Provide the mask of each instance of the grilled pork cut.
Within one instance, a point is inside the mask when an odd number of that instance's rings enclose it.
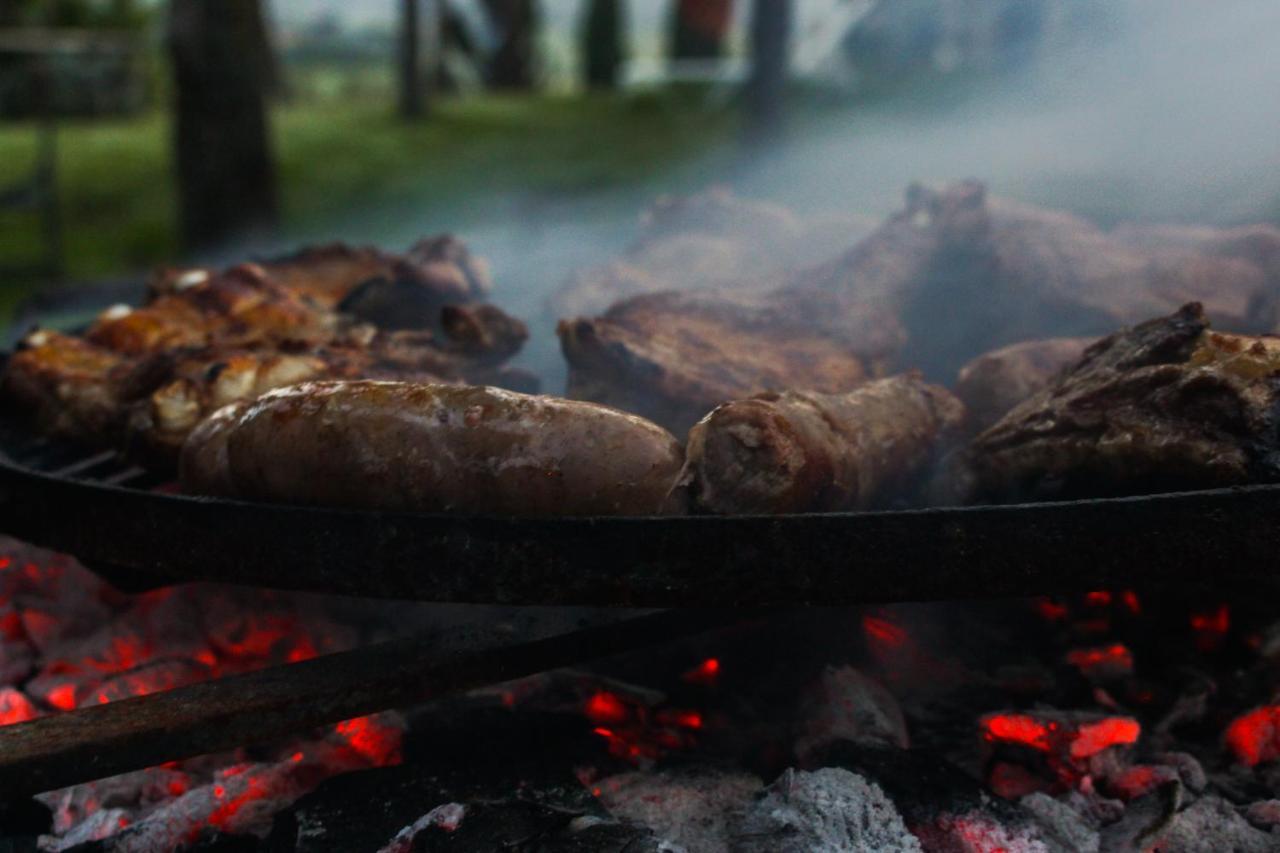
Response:
[[[966,428],[975,434],[991,426],[1016,405],[1048,385],[1058,372],[1077,361],[1084,350],[1095,339],[1089,338],[1053,338],[1016,343],[979,356],[960,369],[954,387],[955,394],[964,403],[966,410]]]
[[[903,375],[870,382],[849,393],[838,395],[793,391],[766,394],[722,405],[693,427],[689,436],[684,484],[690,489],[696,508],[720,514],[773,514],[871,509],[884,506],[904,494],[905,487],[924,471],[940,444],[956,432],[964,417],[964,406],[944,388],[924,383],[918,376]]]
[[[871,235],[841,257],[795,274],[792,284],[877,303],[899,317],[908,337],[898,368],[922,368],[927,376],[950,380],[959,366],[988,351],[1020,341],[1057,337],[1100,337],[1118,328],[1172,311],[1189,301],[1200,301],[1225,328],[1242,333],[1271,328],[1257,306],[1280,287],[1280,281],[1247,253],[1212,250],[1204,244],[1147,243],[1108,233],[1077,216],[990,195],[982,184],[969,180],[939,190],[915,185],[907,190],[904,206]]]
[[[721,186],[689,195],[661,197],[642,214],[640,232],[624,252],[611,261],[573,273],[550,301],[558,317],[598,314],[623,298],[664,291],[725,290],[740,293],[764,292],[781,286],[791,271],[810,267],[853,246],[874,228],[874,220],[854,215],[823,215],[803,217],[775,204],[739,197]]]
[[[1190,304],[1171,315],[1122,330],[1088,347],[1080,360],[973,440],[966,454],[971,500],[1010,500],[1109,496],[1280,481],[1280,339],[1213,332],[1200,304]]]
[[[256,401],[221,411],[192,432],[182,452],[181,481],[188,491],[257,500],[342,507],[531,516],[562,515],[646,515],[679,511],[682,505],[674,487],[683,459],[682,447],[670,433],[636,416],[592,404],[485,388],[369,381],[306,383],[270,392]]]
[[[638,297],[616,305],[600,317],[561,321],[558,329],[563,352],[570,366],[568,396],[631,410],[681,435],[713,408],[723,402],[773,390],[805,388],[827,393],[847,392],[876,375],[901,340],[895,319],[871,306],[839,307],[822,295],[778,292],[757,297],[714,293],[660,293]]]

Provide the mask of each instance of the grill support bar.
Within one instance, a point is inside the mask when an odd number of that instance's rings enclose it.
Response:
[[[667,611],[559,635],[522,642],[495,643],[485,631],[389,642],[159,693],[88,708],[0,728],[0,796],[29,795],[163,763],[298,734],[305,730],[388,709],[410,706],[470,690],[674,640],[748,618],[740,612]]]

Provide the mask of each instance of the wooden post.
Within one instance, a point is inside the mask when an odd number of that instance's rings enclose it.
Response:
[[[671,58],[676,61],[693,59],[712,60],[722,58],[733,10],[733,0],[677,0],[672,11],[671,28]]]
[[[420,118],[424,112],[423,81],[421,55],[421,28],[419,0],[401,0],[400,44],[399,65],[400,89],[399,107],[401,116],[408,119]]]
[[[625,55],[625,12],[622,0],[588,0],[582,34],[582,50],[586,85],[592,89],[613,89],[617,88],[619,71]]]
[[[776,135],[781,129],[784,116],[785,91],[789,64],[789,46],[793,12],[791,0],[754,0],[750,28],[750,37],[752,52],[752,69],[747,88],[748,136],[750,141],[761,141]]]
[[[490,59],[487,71],[487,84],[496,89],[528,90],[533,88],[535,81],[536,38],[539,22],[536,0],[484,0],[484,5],[500,39],[499,47]]]
[[[277,218],[276,176],[268,126],[266,96],[272,85],[273,67],[260,0],[170,0],[169,38],[174,78],[174,138],[183,238],[188,250],[219,246],[244,235],[273,229]]]

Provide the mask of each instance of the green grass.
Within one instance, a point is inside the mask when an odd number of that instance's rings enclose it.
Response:
[[[734,118],[728,110],[708,110],[696,95],[675,93],[638,96],[543,97],[487,96],[438,102],[430,117],[414,124],[399,120],[384,101],[316,102],[279,107],[273,114],[284,236],[302,238],[327,233],[354,217],[375,229],[380,218],[390,223],[407,213],[460,227],[500,203],[524,197],[555,198],[656,183],[665,175],[674,184],[682,170],[706,165],[701,156],[733,132]],[[135,275],[153,265],[180,258],[168,121],[159,112],[136,119],[63,123],[59,135],[59,190],[64,220],[66,273],[71,280]],[[0,211],[0,270],[38,260],[41,246],[33,217]],[[36,148],[32,125],[0,124],[0,189],[29,173]],[[10,274],[0,285],[0,315],[36,282]]]

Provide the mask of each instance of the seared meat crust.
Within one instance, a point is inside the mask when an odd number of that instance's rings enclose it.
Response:
[[[1280,480],[1280,339],[1212,333],[1200,304],[1189,304],[1173,315],[1125,329],[1088,347],[1081,360],[974,440],[965,457],[972,477],[971,498],[979,500],[1042,499],[1136,494]]]
[[[5,396],[52,432],[93,445],[123,446],[153,468],[172,469],[185,437],[202,419],[231,402],[251,399],[270,389],[311,379],[369,378],[395,380],[485,383],[536,391],[537,377],[503,366],[529,336],[525,325],[490,304],[445,304],[450,300],[467,301],[487,287],[487,271],[456,239],[444,237],[419,242],[404,258],[338,245],[306,250],[267,265],[245,264],[218,273],[205,270],[167,271],[151,281],[151,300],[142,307],[115,306],[103,312],[81,338],[45,331],[27,336],[2,377]],[[432,290],[435,315],[423,328],[386,330],[335,311],[332,304],[386,259],[386,265],[414,278],[419,291],[433,287],[431,278],[448,268],[456,288]]]
[[[610,405],[643,415],[680,434],[720,403],[767,391],[799,387],[832,393],[847,391],[872,377],[898,342],[897,328],[891,317],[856,310],[844,315],[823,310],[824,302],[783,292],[757,298],[715,294],[662,293],[638,297],[615,306],[601,318],[562,321],[558,328],[562,349],[570,367],[568,395]]]
[[[511,515],[646,515],[679,509],[678,499],[671,494],[684,457],[680,445],[669,433],[643,419],[593,404],[512,393],[491,388],[357,381],[307,383],[271,392],[241,410],[228,410],[193,433],[183,451],[182,480],[189,490],[221,493],[250,499],[333,506]]]
[[[682,480],[691,490],[696,508],[719,514],[772,514],[870,509],[902,495],[903,488],[927,466],[940,442],[957,429],[964,417],[963,405],[943,388],[926,384],[916,376],[899,376],[871,382],[843,396],[794,391],[766,394],[720,406],[692,429],[688,440],[686,472]]]
[[[1095,339],[1087,338],[1055,338],[1016,343],[979,356],[960,369],[953,391],[966,407],[966,429],[975,433],[990,427],[1016,405],[1046,386],[1058,372],[1078,360],[1083,351]]]

